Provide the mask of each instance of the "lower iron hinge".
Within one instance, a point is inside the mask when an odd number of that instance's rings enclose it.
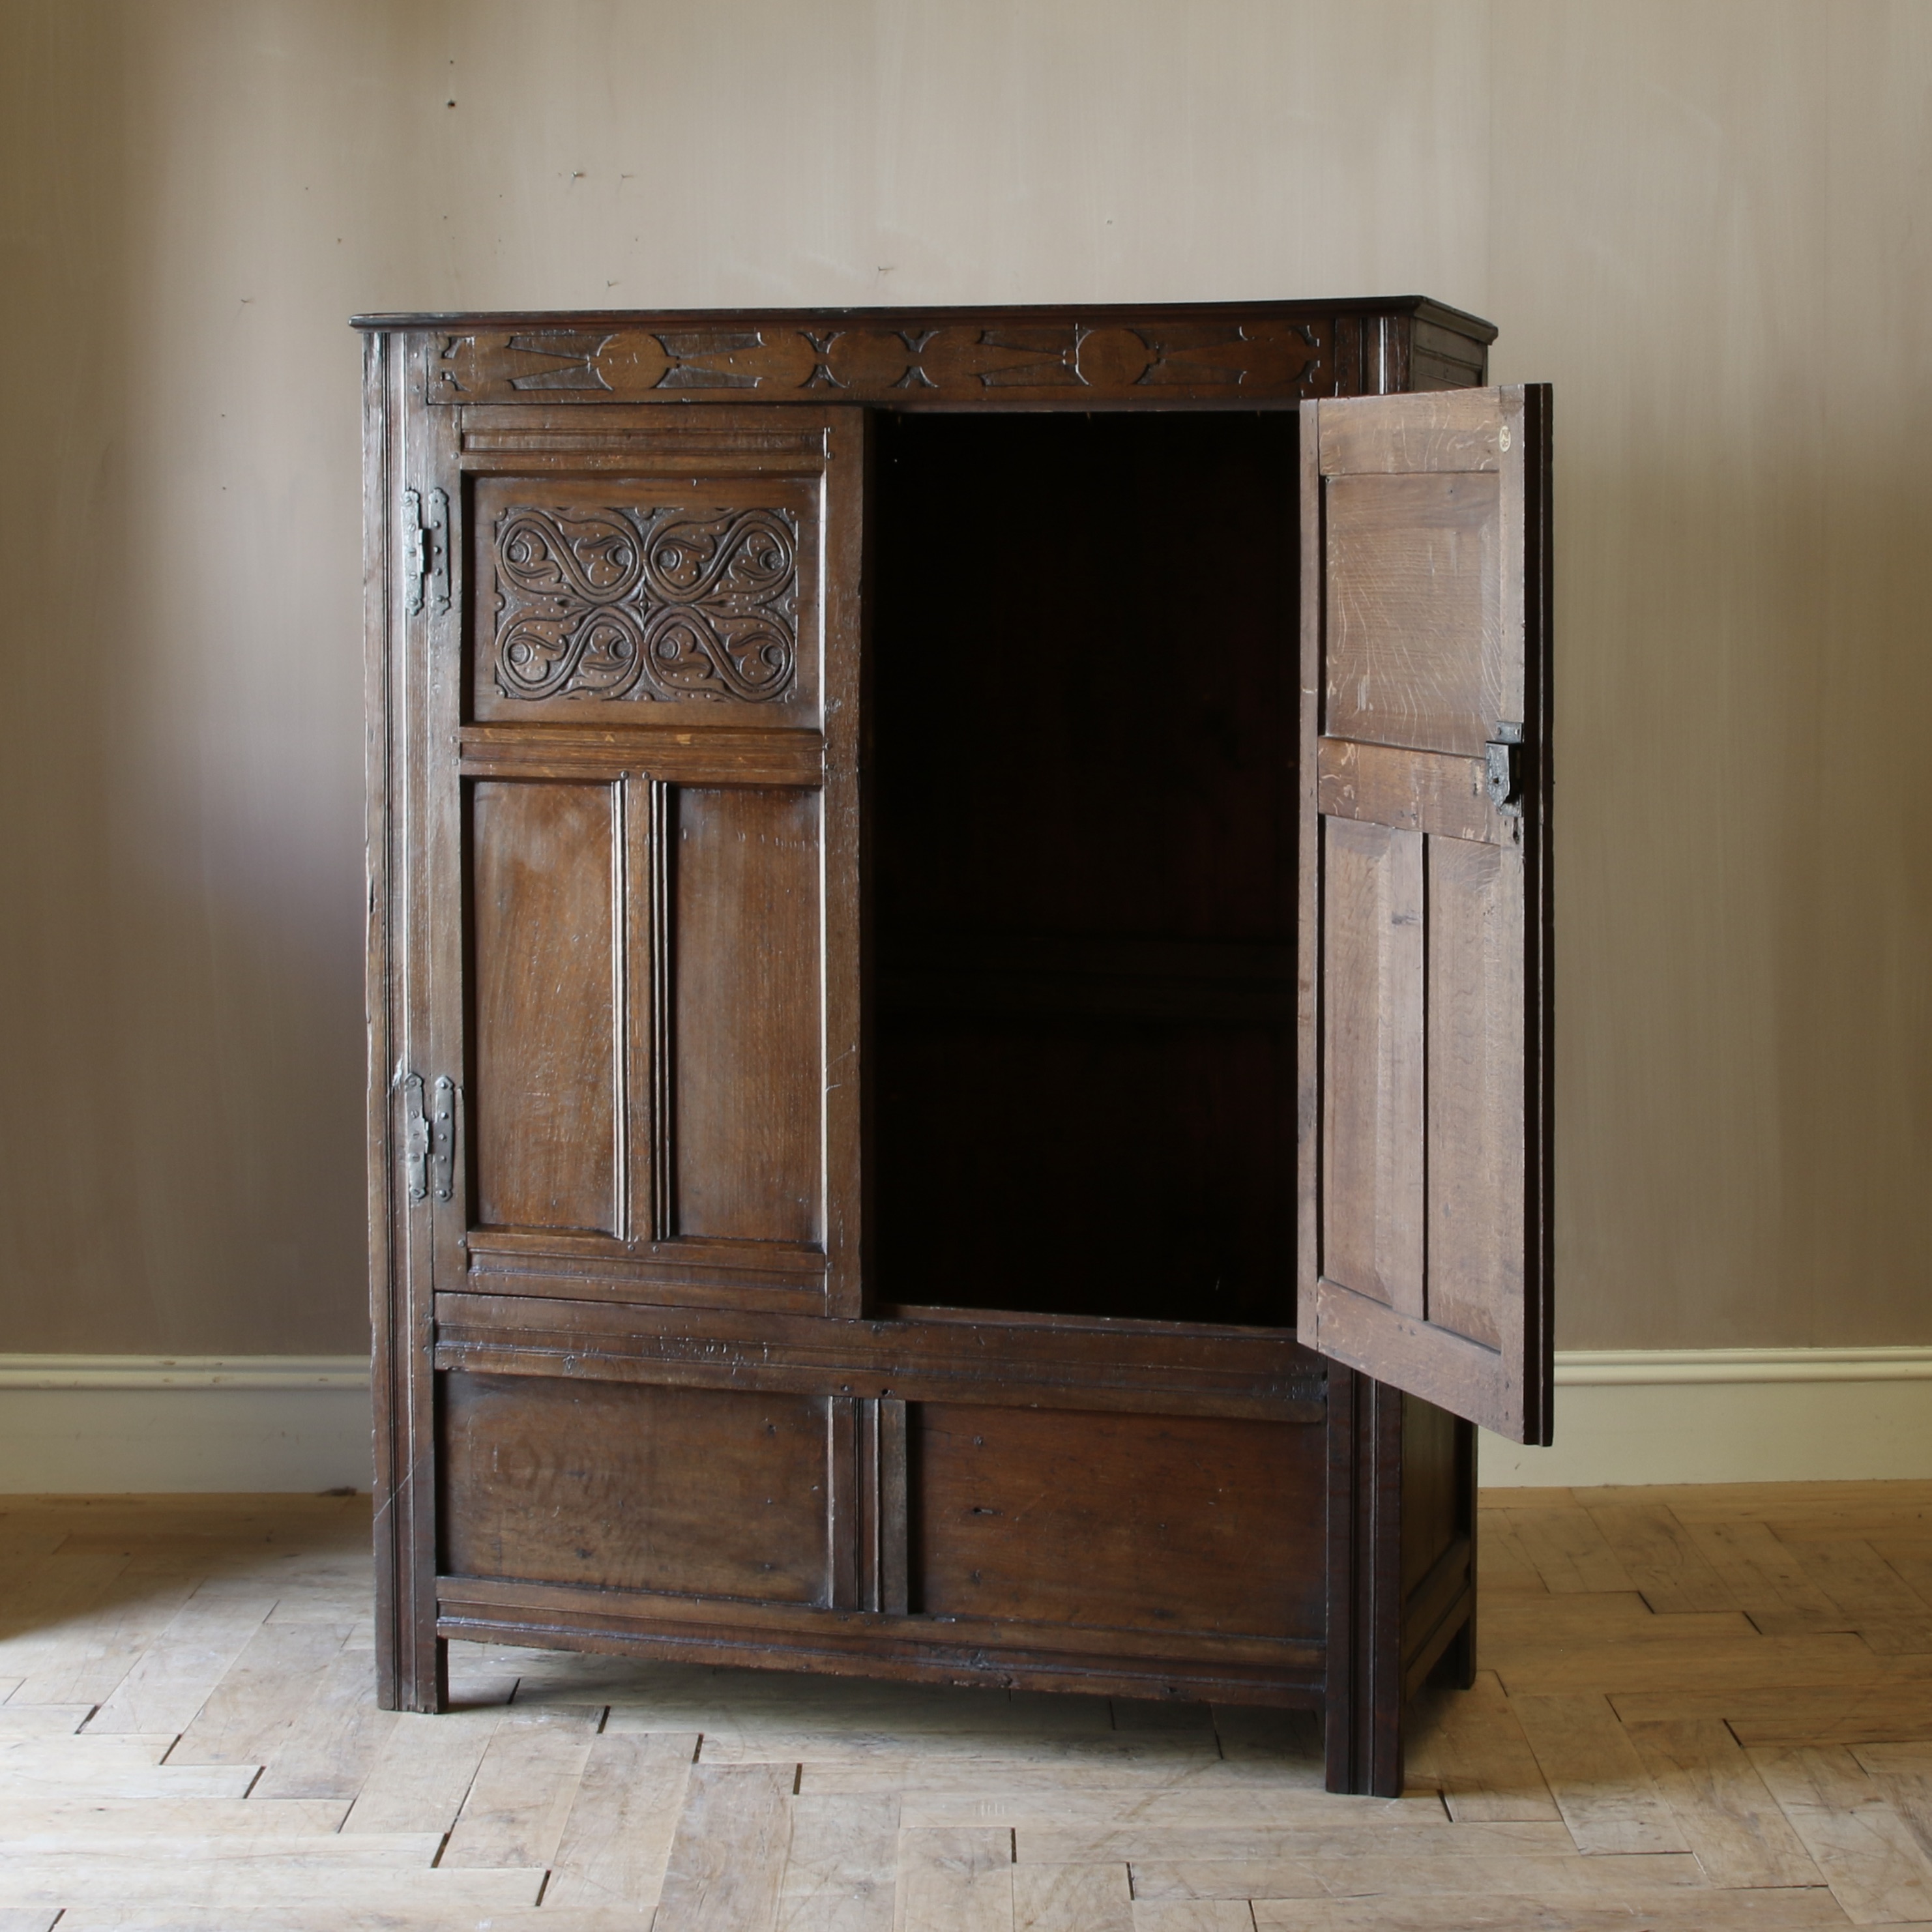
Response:
[[[404,1103],[404,1156],[408,1198],[415,1202],[428,1198],[433,1186],[436,1199],[446,1202],[452,1197],[456,1134],[457,1090],[454,1082],[446,1075],[435,1079],[430,1107],[424,1109],[424,1082],[420,1075],[410,1072],[398,1081]]]

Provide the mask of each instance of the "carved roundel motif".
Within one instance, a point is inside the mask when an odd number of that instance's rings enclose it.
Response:
[[[796,519],[788,510],[765,508],[616,507],[578,509],[512,506],[498,519],[494,535],[495,591],[500,613],[493,652],[495,683],[506,698],[670,699],[706,697],[764,702],[785,696],[794,684],[796,664]]]

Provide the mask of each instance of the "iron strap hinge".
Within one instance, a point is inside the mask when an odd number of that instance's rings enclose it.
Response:
[[[449,506],[446,491],[434,488],[425,494],[409,488],[403,491],[403,572],[406,588],[406,607],[409,615],[421,614],[427,600],[434,615],[446,614],[450,605]]]
[[[446,1075],[434,1080],[430,1107],[424,1108],[424,1082],[420,1075],[410,1072],[398,1080],[404,1103],[404,1156],[408,1197],[412,1202],[428,1198],[433,1186],[436,1199],[446,1202],[452,1198],[456,1132],[457,1088]]]

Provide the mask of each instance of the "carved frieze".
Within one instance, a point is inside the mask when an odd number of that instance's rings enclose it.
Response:
[[[1332,394],[1340,386],[1330,320],[1240,319],[947,325],[934,328],[754,326],[618,328],[445,335],[432,348],[429,388],[431,401],[634,399],[651,394],[782,395],[807,392],[898,402],[973,395],[1072,400],[1076,397],[1281,398]]]
[[[757,702],[783,698],[793,687],[796,668],[797,518],[786,508],[670,506],[554,508],[513,504],[496,519],[492,546],[498,616],[491,658],[495,686],[506,699],[735,699]]]

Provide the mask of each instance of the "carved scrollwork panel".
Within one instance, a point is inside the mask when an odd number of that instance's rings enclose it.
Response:
[[[761,703],[786,698],[796,682],[798,519],[787,508],[656,506],[562,508],[515,503],[504,509],[494,526],[493,550],[498,616],[490,659],[496,690],[506,699],[728,698]]]

